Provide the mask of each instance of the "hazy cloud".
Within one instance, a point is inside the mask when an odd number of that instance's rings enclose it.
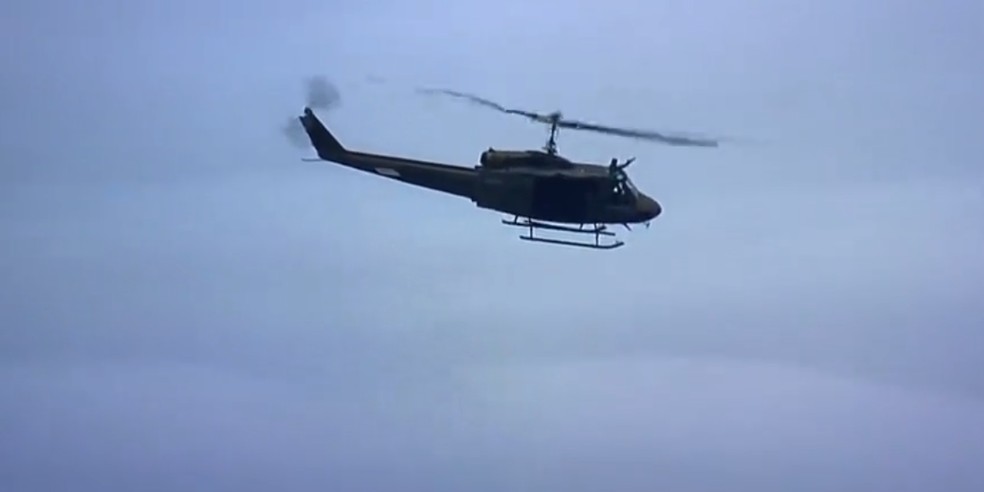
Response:
[[[980,6],[969,2],[696,4],[628,1],[559,3],[293,2],[264,5],[208,3],[22,3],[0,7],[0,39],[10,54],[0,77],[0,385],[0,489],[18,491],[98,489],[181,490],[655,490],[980,490],[984,481],[974,459],[984,453],[981,291],[984,285],[981,115]],[[307,77],[324,73],[346,103],[320,113],[347,147],[473,165],[484,148],[539,148],[546,130],[516,118],[413,95],[415,86],[443,86],[476,93],[511,106],[626,126],[744,136],[757,143],[716,149],[676,149],[594,135],[561,133],[560,150],[573,158],[600,162],[637,156],[630,173],[666,210],[651,227],[628,234],[628,246],[610,254],[530,245],[468,202],[323,164],[298,161],[313,153],[290,146],[281,125],[305,104]]]

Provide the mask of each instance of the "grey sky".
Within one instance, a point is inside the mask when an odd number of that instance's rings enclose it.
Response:
[[[87,490],[619,490],[982,490],[984,447],[984,319],[983,140],[984,7],[975,1],[891,2],[724,1],[432,2],[67,2],[7,2],[0,6],[0,226],[0,490],[16,492]],[[630,233],[627,247],[607,254],[521,243],[490,214],[464,201],[299,158],[312,155],[289,146],[278,127],[303,104],[303,78],[320,73],[338,83],[343,105],[322,116],[348,147],[473,165],[483,148],[538,148],[545,129],[455,102],[420,99],[411,88],[424,84],[473,91],[507,104],[611,123],[732,135],[757,142],[714,150],[666,148],[601,136],[561,133],[560,150],[569,157],[599,162],[636,155],[632,179],[665,207],[651,229]]]

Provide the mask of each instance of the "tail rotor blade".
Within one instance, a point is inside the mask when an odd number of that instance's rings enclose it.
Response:
[[[309,147],[310,143],[302,125],[296,117],[289,117],[281,128],[282,133],[284,134],[292,146],[301,149],[305,149]]]
[[[314,109],[324,109],[326,110],[336,108],[340,102],[340,95],[336,87],[328,81],[327,77],[321,76],[314,76],[308,78],[306,82],[306,105]]]
[[[336,86],[323,76],[311,76],[306,79],[304,89],[305,105],[313,109],[332,110],[338,107],[341,101],[340,94]],[[306,149],[310,147],[310,141],[300,121],[295,117],[291,115],[280,128],[281,133],[285,136],[291,145],[301,149]]]

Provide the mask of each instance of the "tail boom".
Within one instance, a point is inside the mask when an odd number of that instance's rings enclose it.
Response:
[[[340,143],[317,117],[310,108],[306,107],[303,114],[299,118],[312,144],[321,160],[333,162],[347,167],[418,186],[474,200],[478,177],[477,172],[472,168],[384,155],[350,151]]]

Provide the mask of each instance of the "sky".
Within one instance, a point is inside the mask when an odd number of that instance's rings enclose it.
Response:
[[[973,0],[737,1],[377,1],[190,2],[15,0],[0,5],[0,461],[0,489],[6,492],[235,490],[714,491],[982,490],[984,449],[984,304],[984,169],[984,94],[984,5]],[[665,211],[651,226],[622,234],[628,245],[608,253],[525,243],[493,213],[462,200],[308,159],[314,152],[289,145],[279,128],[304,105],[304,79],[324,75],[338,87],[342,102],[320,116],[348,148],[474,166],[485,148],[538,148],[546,128],[453,101],[420,98],[413,88],[438,86],[476,93],[508,105],[618,125],[722,135],[736,140],[717,149],[671,148],[592,134],[560,133],[560,152],[575,160],[599,163],[636,156],[629,174]]]

